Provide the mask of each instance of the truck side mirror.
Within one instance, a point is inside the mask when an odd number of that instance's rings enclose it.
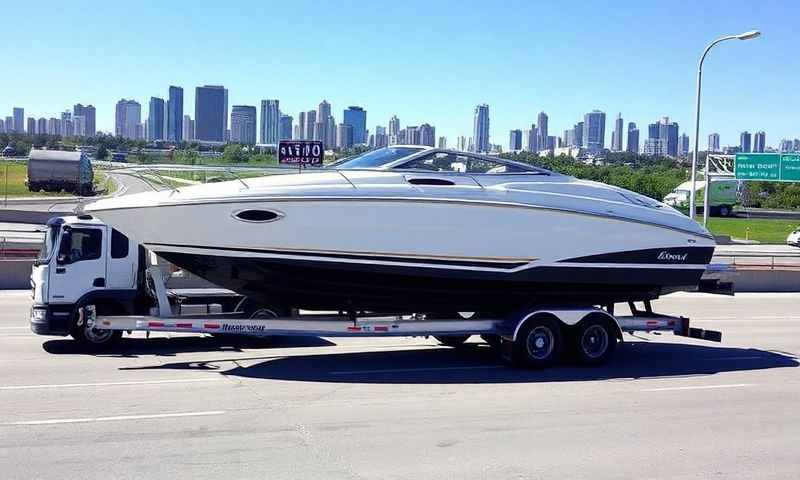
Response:
[[[56,260],[57,264],[61,265],[69,263],[70,254],[71,246],[71,233],[69,229],[65,228],[62,233],[60,242],[59,249]]]

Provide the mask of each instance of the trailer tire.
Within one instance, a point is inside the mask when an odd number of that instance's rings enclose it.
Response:
[[[456,348],[461,346],[469,339],[471,335],[465,334],[461,335],[438,335],[433,337],[440,343],[445,346],[452,347]]]
[[[82,304],[76,308],[73,317],[70,335],[83,347],[92,350],[99,350],[109,347],[118,341],[122,335],[122,331],[90,328],[85,318],[88,309],[93,309],[96,315],[110,313],[115,313],[112,309],[100,304],[96,305],[92,304]]]
[[[618,340],[618,327],[605,315],[592,314],[583,319],[575,326],[571,340],[571,350],[580,364],[591,366],[599,365],[607,362],[615,350]]]
[[[538,369],[548,367],[556,363],[560,358],[563,349],[564,339],[562,329],[562,322],[554,316],[549,314],[538,314],[524,321],[513,343],[511,359],[514,366],[533,369]]]

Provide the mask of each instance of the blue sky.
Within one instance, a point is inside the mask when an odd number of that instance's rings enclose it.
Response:
[[[739,131],[766,130],[768,145],[776,145],[781,137],[800,138],[799,45],[796,29],[800,21],[800,1],[648,1],[471,2],[447,1],[340,2],[162,1],[111,2],[43,0],[35,2],[6,2],[3,8],[4,75],[0,76],[0,116],[11,115],[12,106],[24,106],[27,116],[52,116],[78,102],[95,104],[99,130],[113,130],[114,105],[119,98],[134,98],[146,106],[150,96],[166,97],[169,84],[185,87],[185,112],[194,115],[194,86],[219,83],[229,88],[229,104],[257,105],[263,98],[279,98],[282,110],[292,115],[314,108],[324,97],[332,104],[337,123],[347,105],[360,105],[368,110],[368,129],[387,124],[390,116],[397,113],[403,126],[430,122],[453,146],[457,135],[471,136],[473,108],[478,102],[491,105],[491,141],[507,147],[509,129],[529,127],[543,109],[550,117],[550,133],[559,135],[594,108],[607,112],[607,145],[617,111],[643,128],[665,114],[680,124],[681,132],[692,132],[696,67],[702,48],[717,36],[759,28],[764,34],[757,40],[727,42],[715,48],[705,63],[701,146],[710,131],[720,132],[722,145],[738,144]]]

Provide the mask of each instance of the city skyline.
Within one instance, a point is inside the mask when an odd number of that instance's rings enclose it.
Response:
[[[679,15],[692,3],[677,0],[668,8],[623,0],[616,16],[597,5],[517,5],[513,24],[509,24],[505,10],[493,4],[465,10],[447,2],[426,5],[423,19],[412,15],[414,5],[358,8],[353,5],[322,5],[303,1],[290,5],[243,4],[237,10],[192,4],[192,8],[175,8],[180,22],[161,21],[157,6],[146,3],[124,13],[128,21],[119,26],[120,7],[114,5],[57,12],[44,5],[8,4],[6,11],[13,18],[34,18],[49,34],[70,40],[62,42],[26,42],[15,48],[15,60],[21,70],[36,71],[37,75],[4,77],[0,113],[22,105],[30,117],[55,117],[78,99],[97,107],[97,130],[110,131],[114,128],[114,103],[121,98],[133,98],[146,107],[150,96],[164,97],[166,84],[185,88],[184,113],[195,109],[191,88],[208,83],[224,85],[230,90],[229,105],[257,105],[264,98],[280,98],[282,110],[294,116],[325,97],[337,113],[352,104],[369,110],[370,130],[395,114],[413,125],[427,121],[437,125],[437,134],[452,139],[471,135],[473,106],[485,103],[492,107],[491,144],[506,144],[507,131],[535,124],[538,111],[548,112],[550,136],[569,128],[588,111],[596,109],[643,125],[665,114],[692,133],[696,62],[704,46],[718,36],[758,28],[764,36],[750,42],[729,42],[714,50],[706,60],[700,138],[717,131],[725,144],[733,145],[741,130],[765,130],[773,147],[783,138],[795,138],[793,119],[800,103],[792,85],[800,69],[791,54],[795,45],[792,26],[800,16],[800,6],[793,4],[732,2],[709,4],[714,23]],[[387,53],[386,38],[403,38],[418,53],[414,63],[425,64],[425,75],[413,68],[398,69],[397,60]],[[659,53],[659,68],[644,68],[642,45],[656,36],[671,40]],[[201,27],[213,17],[220,36],[235,32],[235,49],[226,42],[199,42],[210,34]],[[359,53],[343,58],[325,53],[316,40],[321,36]],[[272,41],[264,43],[256,31],[240,31],[233,26],[251,23],[269,25]],[[537,54],[529,59],[519,48],[531,40],[531,25],[536,25]],[[6,33],[15,39],[26,34],[24,22],[11,22]],[[585,37],[588,31],[599,48],[587,61]],[[299,21],[277,22],[275,18],[288,18],[298,11],[315,12]],[[91,33],[76,35],[69,25],[92,23]],[[315,28],[314,38],[298,37],[298,28]],[[148,55],[163,45],[171,45],[170,55]],[[485,59],[482,66],[470,67],[467,57]],[[607,124],[604,145],[610,145],[613,126]],[[481,24],[481,34],[468,26]],[[33,63],[45,55],[50,61]]]

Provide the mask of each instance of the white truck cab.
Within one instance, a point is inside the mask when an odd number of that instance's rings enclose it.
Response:
[[[81,323],[84,308],[89,307],[108,314],[132,314],[136,309],[136,303],[140,296],[139,282],[141,278],[140,260],[144,258],[136,244],[126,236],[89,215],[79,215],[51,219],[47,224],[44,242],[39,257],[34,264],[31,277],[33,304],[31,311],[31,328],[35,333],[49,335],[62,335],[71,334],[77,337],[85,337],[86,332]]]
[[[724,179],[712,178],[711,185],[711,189],[709,193],[709,205],[710,215],[715,216],[721,216],[725,217],[733,214],[733,207],[739,202],[738,197],[738,181],[734,179]],[[667,195],[663,200],[665,204],[678,209],[689,210],[691,191],[691,182],[684,182]],[[704,190],[706,187],[706,182],[701,180],[696,182],[696,204],[698,209],[702,209],[704,202]]]

